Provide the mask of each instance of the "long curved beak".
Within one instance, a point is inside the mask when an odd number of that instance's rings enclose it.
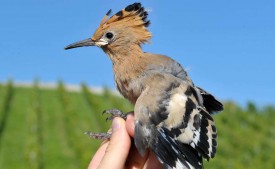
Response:
[[[64,48],[65,50],[79,47],[90,46],[94,46],[95,44],[95,42],[90,38],[88,39],[87,39],[80,41],[74,43],[69,45]]]

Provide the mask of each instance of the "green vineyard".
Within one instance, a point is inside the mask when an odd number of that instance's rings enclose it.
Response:
[[[100,141],[90,139],[88,136],[83,134],[86,131],[102,132],[108,130],[110,123],[105,121],[106,116],[102,116],[101,112],[106,109],[117,108],[126,112],[134,109],[126,100],[105,89],[99,94],[91,91],[87,86],[83,84],[79,92],[68,91],[63,83],[59,81],[57,89],[51,89],[41,88],[38,82],[34,82],[32,87],[19,87],[10,82],[7,84],[0,84],[0,169],[56,169],[65,168],[70,169],[83,168],[87,168],[93,154],[100,144]],[[218,148],[216,158],[209,162],[205,161],[205,168],[218,169],[222,169],[271,168],[275,168],[275,107],[269,106],[259,109],[254,104],[249,103],[247,108],[242,108],[231,102],[225,104],[225,111],[215,116],[216,124],[218,131]]]

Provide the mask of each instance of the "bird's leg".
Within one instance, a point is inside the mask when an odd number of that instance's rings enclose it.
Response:
[[[112,133],[110,132],[104,133],[100,133],[88,132],[83,133],[86,134],[90,136],[91,138],[99,140],[106,140],[110,138]]]
[[[123,113],[121,110],[115,109],[107,109],[109,110],[105,110],[102,112],[102,116],[104,114],[109,114],[110,116],[106,118],[106,121],[112,120],[116,117],[120,117],[124,119],[125,121],[126,119],[128,114],[133,112],[131,111],[127,113]],[[83,133],[89,135],[90,137],[95,139],[102,140],[106,140],[110,138],[112,133],[111,130],[106,133],[101,133],[87,132]]]
[[[132,112],[124,113],[120,110],[116,109],[107,109],[109,110],[105,110],[101,113],[104,114],[109,114],[110,116],[106,118],[106,121],[111,120],[112,120],[116,117],[120,117],[124,119],[125,121],[126,119],[128,114]]]

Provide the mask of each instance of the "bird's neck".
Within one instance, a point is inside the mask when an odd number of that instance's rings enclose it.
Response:
[[[113,64],[113,69],[116,76],[118,74],[127,76],[133,74],[140,72],[145,65],[143,63],[142,65],[144,54],[140,46],[141,45],[134,44],[136,45],[120,46],[109,48],[103,48],[104,52],[108,55],[111,60]]]
[[[139,79],[142,73],[145,69],[147,65],[143,62],[144,60],[144,54],[140,47],[141,46],[131,46],[127,48],[121,48],[118,50],[104,50],[113,62],[113,68],[115,79],[115,80],[117,87],[121,94],[133,103],[135,102],[141,91],[140,86],[141,88],[142,84],[139,84]]]
[[[143,52],[140,46],[138,45],[127,45],[122,46],[114,46],[102,48],[104,52],[108,55],[114,65],[118,65],[133,59],[136,58],[142,57],[143,53]]]

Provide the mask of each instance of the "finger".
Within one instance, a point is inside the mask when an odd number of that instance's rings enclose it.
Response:
[[[113,168],[120,169],[124,168],[125,164],[129,151],[131,143],[130,137],[127,132],[125,124],[125,121],[121,118],[117,117],[113,119],[112,128],[112,135],[109,143],[106,149],[105,154],[98,168],[104,169],[109,168]]]
[[[107,147],[109,143],[109,141],[104,141],[95,154],[92,159],[88,167],[88,169],[96,169],[99,165],[105,153]]]
[[[148,157],[148,153],[147,153],[143,156],[140,155],[136,147],[135,146],[133,139],[132,140],[131,149],[129,154],[128,157],[126,164],[127,167],[126,168],[132,169],[136,169],[143,168],[146,161]],[[135,129],[134,122],[134,115],[135,114],[131,113],[127,115],[126,123],[126,127],[128,134],[132,137],[134,137],[134,127]]]
[[[134,137],[134,127],[135,129],[134,122],[134,114],[132,113],[128,115],[127,116],[126,123],[126,127],[128,134],[132,137]]]

